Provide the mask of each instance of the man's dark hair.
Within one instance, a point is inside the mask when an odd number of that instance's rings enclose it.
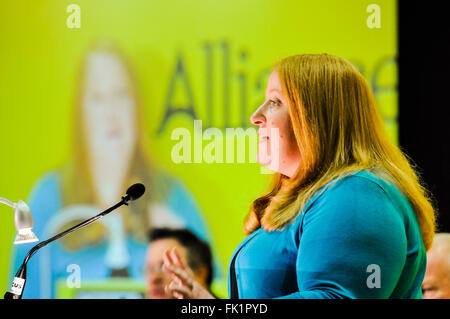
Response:
[[[160,239],[176,239],[181,245],[187,249],[188,253],[188,265],[193,271],[197,271],[201,266],[205,266],[207,269],[207,275],[206,282],[208,290],[212,282],[213,276],[212,254],[208,243],[202,240],[191,231],[187,229],[161,228],[155,228],[149,232],[149,239],[150,243]]]

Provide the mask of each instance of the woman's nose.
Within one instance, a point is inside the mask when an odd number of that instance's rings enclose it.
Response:
[[[266,120],[265,117],[262,112],[262,107],[264,106],[260,106],[250,118],[250,120],[253,125],[260,126],[265,123]]]

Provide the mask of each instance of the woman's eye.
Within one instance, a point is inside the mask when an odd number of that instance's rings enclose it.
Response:
[[[271,99],[270,101],[269,99],[270,105],[271,106],[278,106],[280,105],[280,101],[277,99]]]

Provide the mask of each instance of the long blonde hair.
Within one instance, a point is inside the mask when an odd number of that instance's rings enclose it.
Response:
[[[409,161],[399,148],[389,139],[369,85],[363,77],[352,64],[341,58],[326,54],[307,54],[293,56],[280,60],[273,68],[279,75],[284,94],[287,98],[291,123],[302,158],[298,169],[292,178],[276,173],[270,191],[253,202],[244,222],[244,233],[249,234],[261,227],[268,231],[279,229],[294,219],[318,190],[332,180],[358,171],[376,169],[381,172],[396,185],[409,200],[415,212],[421,231],[424,246],[428,250],[431,246],[435,231],[435,213],[430,197]]]

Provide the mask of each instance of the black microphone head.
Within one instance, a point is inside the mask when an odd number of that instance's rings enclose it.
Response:
[[[140,183],[133,184],[135,185],[130,186],[126,192],[127,196],[129,199],[130,200],[135,200],[142,196],[143,195],[145,191],[145,187],[144,185]]]

